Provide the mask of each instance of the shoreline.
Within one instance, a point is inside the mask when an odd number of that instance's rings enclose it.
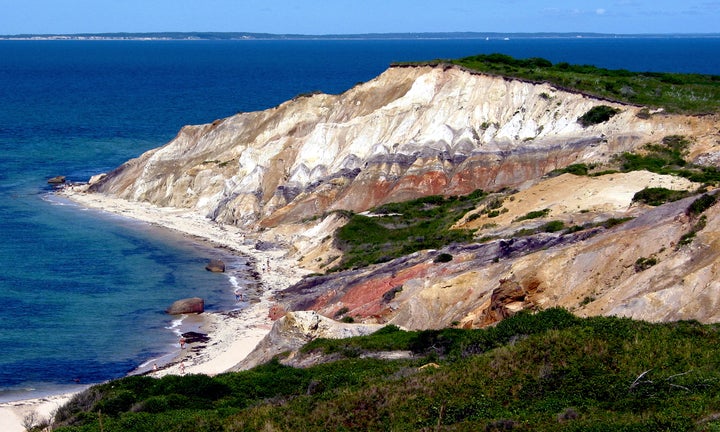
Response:
[[[287,251],[282,248],[259,250],[254,247],[258,239],[235,226],[221,225],[187,209],[157,207],[148,203],[132,202],[99,194],[84,193],[81,186],[68,186],[54,194],[80,207],[114,214],[186,234],[195,241],[206,243],[217,248],[224,248],[247,257],[257,279],[258,293],[240,304],[242,308],[220,312],[207,312],[197,315],[182,315],[182,328],[194,327],[211,338],[206,342],[191,343],[185,348],[156,359],[150,359],[134,369],[128,375],[144,374],[154,377],[183,374],[180,367],[184,367],[184,374],[203,374],[212,376],[226,371],[244,359],[269,332],[273,324],[269,317],[272,300],[275,294],[300,280],[307,272],[298,268],[293,260],[286,258]],[[23,419],[35,411],[40,421],[49,418],[58,407],[68,402],[77,391],[43,397],[0,403],[0,430],[7,432],[24,432]],[[160,362],[167,360],[157,371],[153,371],[153,362]]]

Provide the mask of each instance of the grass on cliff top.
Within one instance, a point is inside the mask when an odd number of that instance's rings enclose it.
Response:
[[[652,72],[633,72],[625,70],[611,70],[589,65],[574,65],[562,62],[554,64],[543,58],[516,59],[501,53],[476,55],[459,59],[441,61],[489,74],[518,78],[535,82],[547,82],[559,88],[585,93],[601,98],[637,105],[660,108],[673,113],[704,114],[717,112],[720,108],[720,76],[714,75],[668,73]]]
[[[409,431],[614,431],[720,431],[720,336],[718,326],[687,322],[656,324],[611,317],[578,318],[559,308],[534,314],[523,312],[485,330],[450,329],[407,332],[391,327],[373,335],[342,340],[316,340],[304,350],[319,353],[331,353],[340,360],[304,369],[282,366],[276,360],[248,371],[210,376],[127,377],[90,388],[57,411],[55,431],[73,432],[86,431],[122,432],[147,431],[357,431],[380,430]],[[413,360],[381,360],[359,357],[362,352],[400,348],[416,353]]]
[[[335,235],[336,246],[343,251],[343,260],[332,270],[340,270],[363,267],[371,264],[385,262],[423,249],[436,249],[452,243],[465,243],[472,240],[472,230],[449,230],[454,223],[486,197],[484,191],[478,190],[468,195],[446,197],[438,195],[424,197],[409,201],[386,204],[372,210],[371,215],[350,214],[348,223],[338,229]]]

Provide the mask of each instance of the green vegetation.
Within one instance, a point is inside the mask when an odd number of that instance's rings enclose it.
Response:
[[[555,170],[550,174],[555,175],[559,175],[564,173],[568,173],[580,176],[588,175],[589,172],[592,167],[586,164],[582,163],[580,164],[572,164],[567,166],[567,167]]]
[[[522,216],[520,216],[514,219],[513,222],[517,222],[525,220],[540,218],[547,216],[550,212],[550,209],[546,208],[546,209],[528,212],[528,213]]]
[[[634,264],[634,268],[636,272],[644,271],[645,270],[657,264],[657,259],[653,257],[647,258],[643,257],[639,257]]]
[[[341,308],[335,312],[334,317],[334,319],[339,319],[350,311],[348,307],[343,307]]]
[[[720,172],[716,167],[696,165],[688,162],[684,159],[690,143],[684,136],[676,135],[665,136],[659,143],[648,143],[636,152],[626,152],[615,157],[614,163],[620,170],[608,169],[600,171],[598,165],[574,164],[552,171],[549,176],[554,176],[566,173],[571,173],[577,175],[583,175],[598,176],[612,174],[619,172],[627,172],[643,170],[664,175],[674,175],[686,178],[694,182],[710,185],[720,185]]]
[[[491,235],[475,240],[470,230],[449,230],[451,226],[471,209],[482,208],[467,218],[468,223],[481,217],[493,218],[508,211],[503,205],[506,199],[513,200],[500,193],[488,195],[479,190],[465,197],[430,196],[407,202],[388,204],[375,209],[372,217],[345,212],[350,221],[336,232],[336,244],[344,253],[344,258],[333,270],[339,270],[362,267],[370,264],[383,262],[424,249],[437,249],[452,243],[482,242],[492,240]],[[690,143],[684,136],[672,135],[664,137],[659,143],[649,143],[636,153],[623,153],[613,161],[621,170],[599,170],[604,167],[593,164],[574,164],[554,171],[551,175],[566,173],[595,176],[612,173],[645,170],[660,174],[681,176],[693,181],[714,184],[720,184],[720,171],[712,167],[697,166],[685,161],[684,156]],[[540,227],[532,229],[522,229],[514,233],[513,237],[527,236],[543,232],[560,232],[571,233],[599,226],[611,228],[630,219],[611,219],[606,222],[567,227],[560,221],[550,221]],[[690,196],[693,192],[671,190],[663,188],[647,188],[635,194],[633,201],[655,206]],[[714,197],[709,195],[687,209],[688,214],[695,215],[701,213],[706,206],[714,205]],[[518,217],[513,222],[545,217],[551,212],[543,208]],[[483,229],[494,228],[497,224],[490,223],[482,225]],[[687,242],[692,240],[693,233],[688,233]]]
[[[607,121],[621,110],[604,105],[600,105],[592,108],[587,112],[578,118],[578,122],[584,127],[588,127],[592,125],[599,124]]]
[[[672,190],[660,187],[656,187],[652,188],[645,188],[634,195],[632,199],[633,202],[641,202],[653,206],[658,206],[668,202],[676,201],[686,197],[690,194],[686,191],[682,190]]]
[[[560,221],[549,221],[540,227],[541,232],[545,232],[552,233],[562,231],[565,227],[565,226],[564,222]]]
[[[707,221],[707,217],[704,215],[702,215],[690,231],[682,235],[678,243],[678,248],[692,243],[696,236],[698,232],[705,228]]]
[[[433,261],[433,262],[438,263],[443,263],[452,261],[453,257],[451,254],[445,253],[440,253]]]
[[[563,234],[569,234],[598,227],[602,227],[608,229],[633,219],[632,217],[628,217],[624,218],[613,218],[600,222],[590,222],[580,225],[573,225],[568,227],[561,221],[550,221],[536,228],[524,228],[517,231],[512,234],[513,238],[533,235],[545,232],[550,233],[559,232],[564,230]],[[486,236],[477,241],[483,242],[495,239],[495,237]]]
[[[682,136],[673,135],[664,137],[660,144],[646,144],[639,153],[623,153],[620,158],[621,168],[624,172],[640,170],[645,170],[661,174],[680,174],[681,169],[688,165],[683,157],[690,143]]]
[[[704,113],[717,112],[720,107],[720,76],[709,75],[645,72],[633,72],[625,70],[610,70],[589,65],[571,65],[567,63],[552,64],[549,60],[540,58],[518,59],[502,54],[483,54],[455,60],[441,61],[458,65],[485,73],[524,79],[534,82],[547,82],[559,88],[580,92],[615,101],[664,109],[669,112],[694,113]],[[551,100],[553,95],[547,95],[542,99]]]
[[[686,178],[694,182],[716,185],[720,182],[720,171],[711,166],[702,166],[689,163],[684,158],[689,143],[685,137],[676,135],[667,136],[658,144],[647,144],[637,153],[624,153],[619,156],[619,161],[622,171],[626,172],[638,170],[645,170],[659,174],[674,175]]]
[[[337,361],[304,369],[282,366],[276,360],[248,371],[212,376],[129,377],[93,387],[75,397],[72,402],[58,411],[54,430],[66,432],[95,431],[213,431],[302,430],[307,432],[332,430],[459,431],[507,430],[526,431],[687,431],[718,430],[720,407],[720,333],[717,325],[704,325],[691,321],[657,324],[612,317],[578,318],[559,308],[534,314],[522,312],[486,330],[450,329],[406,332],[391,325],[373,335],[339,340],[316,340],[305,346],[304,352],[331,354]],[[412,360],[381,360],[359,357],[363,353],[390,350],[409,350],[415,354]]]
[[[507,211],[508,210],[503,208],[503,204],[505,198],[501,196],[494,196],[488,199],[483,209],[478,214],[485,214],[489,218],[497,217],[503,210]]]
[[[363,267],[370,264],[383,262],[424,249],[436,249],[452,243],[465,243],[472,240],[472,232],[468,230],[450,230],[451,226],[470,210],[475,208],[487,195],[482,191],[478,190],[466,196],[458,197],[429,196],[406,202],[386,204],[372,210],[373,216],[354,214],[350,216],[348,223],[336,231],[336,244],[344,253],[343,259],[334,270]]]
[[[611,218],[607,220],[600,223],[599,225],[605,227],[603,228],[609,229],[613,227],[621,224],[631,220],[634,218],[630,217],[625,217],[623,218]]]
[[[580,303],[580,305],[581,307],[591,303],[596,300],[596,298],[592,296],[586,296]]]
[[[717,201],[717,199],[715,195],[704,194],[690,204],[686,210],[687,215],[693,218],[699,217],[697,221],[690,231],[680,237],[677,247],[679,248],[692,243],[698,232],[704,229],[707,223],[707,216],[701,214],[706,210],[713,206]]]
[[[706,210],[713,206],[717,201],[716,195],[703,194],[689,205],[685,212],[690,216],[698,216]]]

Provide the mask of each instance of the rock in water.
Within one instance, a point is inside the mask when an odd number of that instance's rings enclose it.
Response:
[[[193,297],[179,300],[174,302],[166,311],[167,313],[172,315],[185,314],[195,313],[199,314],[204,312],[204,299],[197,297]]]
[[[222,260],[214,259],[213,259],[205,266],[206,270],[213,272],[225,272],[225,264]]]
[[[56,176],[47,180],[47,183],[50,184],[56,185],[60,184],[64,184],[66,181],[66,177],[64,176]]]

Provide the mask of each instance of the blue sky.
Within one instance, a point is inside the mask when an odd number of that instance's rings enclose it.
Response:
[[[578,1],[556,0],[237,0],[0,0],[0,34],[41,33],[203,31],[224,31],[311,34],[345,34],[360,33],[472,31],[479,32],[597,32],[635,34],[642,33],[720,33],[720,0],[602,0]]]

